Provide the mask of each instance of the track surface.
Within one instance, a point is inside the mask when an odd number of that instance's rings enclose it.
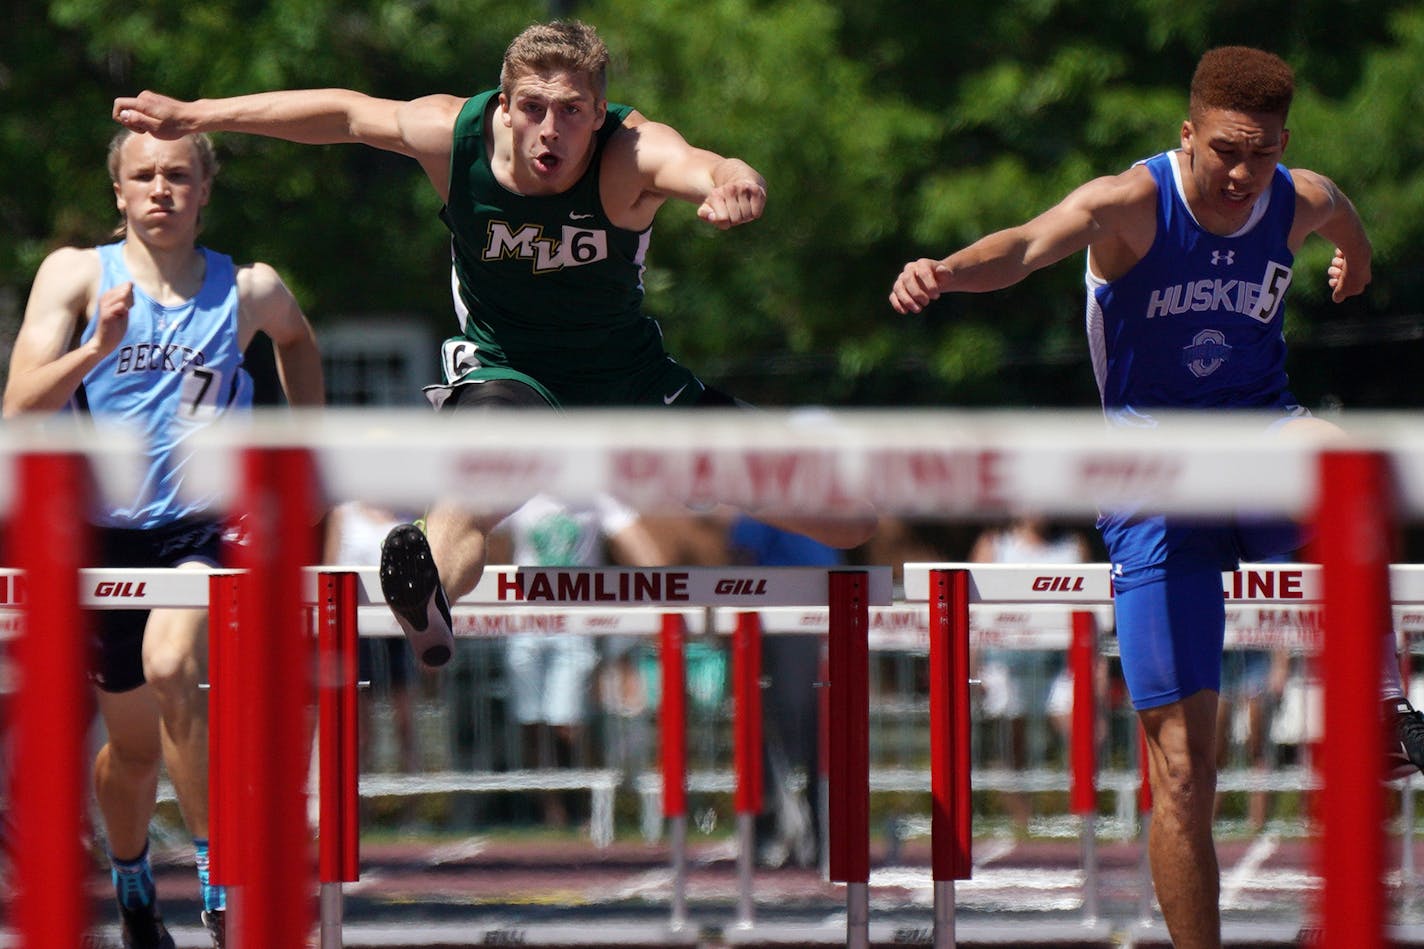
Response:
[[[756,869],[752,926],[739,926],[735,853],[726,843],[698,842],[689,853],[688,926],[669,930],[672,877],[666,846],[621,841],[601,851],[579,838],[508,841],[477,836],[436,842],[415,839],[363,844],[361,881],[345,885],[344,937],[347,946],[592,945],[834,945],[844,939],[845,889],[807,868]],[[1135,842],[1100,841],[1099,919],[1085,920],[1083,877],[1077,840],[976,840],[974,878],[956,886],[956,926],[959,946],[1168,946],[1160,923],[1143,927],[1139,849]],[[1267,835],[1221,842],[1222,902],[1228,944],[1240,947],[1294,946],[1317,882],[1310,872],[1310,842]],[[928,944],[933,901],[926,841],[912,841],[901,846],[895,865],[886,864],[883,850],[874,856],[870,891],[872,940],[876,945]],[[156,868],[164,911],[181,946],[207,946],[198,924],[198,890],[191,862],[178,852],[158,851]],[[1400,946],[1424,946],[1424,884],[1395,870],[1386,881],[1399,927],[1394,934]],[[97,866],[90,887],[96,946],[117,946],[107,873]],[[0,934],[0,947],[18,946],[14,937]],[[1420,844],[1415,866],[1424,866],[1424,844]]]

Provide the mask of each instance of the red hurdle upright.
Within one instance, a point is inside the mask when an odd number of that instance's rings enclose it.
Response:
[[[232,756],[239,740],[237,736],[243,716],[237,680],[234,651],[238,642],[244,574],[213,574],[209,581],[208,664],[209,748],[208,784],[209,800],[210,881],[216,885],[233,886],[239,881],[238,868],[245,865],[248,857],[238,851],[251,846],[257,835],[243,835],[236,825],[239,783],[232,774]]]
[[[31,949],[72,949],[85,943],[90,913],[85,885],[91,864],[81,846],[80,815],[87,811],[88,777],[85,736],[90,723],[92,700],[85,672],[89,665],[88,616],[78,603],[79,571],[88,559],[90,538],[86,519],[91,495],[88,463],[78,454],[36,453],[21,455],[17,461],[18,497],[9,540],[18,567],[26,572],[27,590],[23,631],[14,648],[20,675],[13,723],[14,759],[19,765],[10,771],[14,836],[13,877],[17,884],[13,908],[21,945]]]
[[[1096,843],[1097,797],[1097,728],[1098,712],[1096,691],[1097,625],[1094,613],[1078,609],[1072,613],[1072,638],[1069,651],[1069,663],[1073,676],[1073,701],[1072,706],[1070,810],[1080,818],[1081,851],[1084,874],[1084,920],[1089,925],[1097,922],[1099,889]]]
[[[969,573],[965,570],[932,570],[929,574],[929,682],[932,809],[932,857],[934,946],[952,948],[955,944],[955,880],[972,878],[971,740],[968,681],[969,659]]]
[[[1320,899],[1324,946],[1357,949],[1383,949],[1386,912],[1383,886],[1385,805],[1382,718],[1378,693],[1384,635],[1391,627],[1389,572],[1394,536],[1393,490],[1384,457],[1373,452],[1325,452],[1320,459],[1321,485],[1313,546],[1323,567],[1325,636],[1323,645],[1324,737],[1320,748],[1322,771],[1329,777],[1320,793],[1323,833],[1318,855],[1323,884]]]
[[[686,722],[685,620],[681,614],[669,613],[662,616],[660,635],[661,699],[660,721],[663,814],[668,823],[673,867],[673,887],[669,926],[674,931],[682,929],[687,921],[686,891],[687,865]]]
[[[249,449],[242,454],[243,490],[238,508],[245,516],[246,542],[236,546],[235,566],[246,569],[235,642],[223,647],[244,725],[224,735],[232,740],[225,774],[236,789],[231,820],[243,837],[255,839],[238,866],[227,866],[235,883],[229,893],[228,937],[235,949],[302,949],[311,930],[310,891],[312,876],[305,788],[309,762],[309,713],[312,684],[311,650],[302,593],[302,567],[315,561],[315,476],[309,453],[296,449]]]
[[[737,616],[731,645],[734,700],[734,768],[736,776],[735,809],[739,845],[737,863],[739,887],[737,926],[747,929],[754,924],[754,901],[752,891],[752,870],[755,859],[755,821],[763,806],[761,655],[762,629],[759,615],[754,612],[739,612]]]
[[[318,652],[317,697],[319,729],[319,860],[321,949],[342,949],[342,925],[344,896],[342,884],[359,880],[359,730],[357,680],[358,676],[357,575],[351,572],[320,573],[317,586],[317,640]]]
[[[828,576],[829,594],[829,644],[830,778],[829,811],[832,833],[830,842],[830,879],[847,884],[847,946],[851,949],[868,949],[869,943],[869,727],[868,674],[869,580],[864,571],[830,571]]]

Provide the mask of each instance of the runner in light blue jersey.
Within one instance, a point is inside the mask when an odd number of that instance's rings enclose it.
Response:
[[[110,144],[109,167],[122,224],[120,241],[94,248],[61,248],[45,259],[36,276],[13,350],[3,403],[5,417],[70,409],[91,413],[96,426],[126,426],[143,440],[148,473],[134,497],[98,514],[101,566],[166,567],[218,565],[223,527],[203,497],[188,497],[180,490],[193,432],[251,404],[252,384],[242,366],[243,353],[258,331],[271,337],[284,389],[292,405],[317,406],[323,399],[321,364],[313,333],[295,300],[270,265],[234,266],[230,258],[196,245],[201,211],[210,197],[216,165],[210,143],[200,135],[164,141],[123,131]],[[206,667],[206,611],[205,610],[103,611],[97,615],[94,680],[107,737],[94,765],[95,787],[112,863],[124,945],[133,949],[170,949],[174,944],[161,917],[148,860],[147,827],[154,811],[160,762],[166,767],[194,842],[207,926],[217,947],[224,939],[225,894],[207,879],[207,702],[199,687]]]
[[[239,345],[237,287],[233,262],[229,257],[200,247],[204,278],[196,294],[168,305],[155,299],[136,281],[125,259],[127,240],[96,247],[101,266],[99,296],[124,285],[133,289],[125,339],[88,371],[70,401],[74,409],[92,414],[101,424],[125,425],[142,436],[148,463],[145,477],[132,501],[100,513],[99,523],[112,527],[155,529],[207,512],[212,499],[181,492],[183,467],[191,452],[187,440],[227,411],[249,409],[252,403],[252,380],[243,366],[243,350]],[[90,321],[80,337],[81,346],[93,340],[99,324]]]

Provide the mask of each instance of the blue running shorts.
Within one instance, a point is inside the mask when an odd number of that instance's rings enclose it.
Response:
[[[1154,577],[1122,590],[1115,587],[1116,623],[1123,673],[1135,709],[1142,710],[1171,704],[1206,688],[1219,693],[1225,623],[1225,602],[1220,571],[1212,566],[1193,569],[1153,569]]]

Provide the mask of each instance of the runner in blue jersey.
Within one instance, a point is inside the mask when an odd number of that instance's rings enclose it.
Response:
[[[1289,138],[1286,119],[1295,86],[1291,67],[1270,53],[1245,47],[1223,47],[1204,54],[1192,79],[1188,117],[1181,127],[1180,148],[1078,187],[1060,203],[1024,224],[992,234],[944,258],[909,262],[893,285],[889,302],[900,313],[916,313],[944,293],[1002,289],[1080,250],[1087,249],[1087,326],[1094,369],[1108,421],[1126,427],[1155,427],[1170,409],[1253,409],[1277,412],[1274,430],[1327,434],[1334,428],[1297,405],[1287,386],[1282,324],[1295,253],[1310,234],[1319,234],[1336,247],[1327,277],[1336,303],[1362,292],[1370,280],[1371,246],[1355,207],[1332,181],[1318,173],[1279,164]],[[1221,570],[1291,550],[1300,543],[1293,528],[1238,520],[1206,525],[1123,512],[1103,515],[1099,524],[1113,563],[1118,635],[1125,677],[1148,741],[1154,802],[1150,856],[1157,895],[1175,947],[1219,947],[1218,867],[1212,835],[1216,719],[1224,628]],[[1382,671],[1384,706],[1395,725],[1387,753],[1393,774],[1424,765],[1424,719],[1405,702],[1396,663],[1387,660]]]
[[[126,427],[144,436],[148,471],[134,497],[99,513],[101,566],[124,567],[216,567],[224,528],[204,499],[180,492],[191,435],[228,414],[250,409],[253,385],[242,365],[244,351],[258,331],[271,337],[284,389],[292,405],[316,406],[324,400],[320,359],[311,328],[278,274],[265,263],[235,266],[229,257],[196,245],[201,211],[208,201],[217,167],[210,142],[200,135],[165,141],[123,130],[110,146],[109,167],[122,224],[119,240],[94,248],[61,248],[47,257],[37,273],[12,354],[3,403],[5,416],[68,410],[88,412],[96,425]],[[166,767],[194,842],[207,926],[217,947],[224,939],[225,893],[208,882],[207,708],[200,686],[206,664],[206,610],[97,612],[94,682],[108,737],[94,764],[95,790],[104,822],[126,948],[173,947],[158,907],[148,856],[148,825],[154,811],[160,760]]]
[[[759,219],[767,199],[764,178],[746,162],[692,146],[674,129],[606,99],[607,48],[592,26],[574,21],[558,21],[526,28],[506,49],[499,88],[473,96],[432,95],[405,102],[374,98],[348,90],[281,91],[187,103],[151,92],[115,100],[113,118],[130,128],[164,137],[198,131],[238,131],[309,143],[358,142],[415,158],[444,203],[442,218],[451,231],[456,300],[462,335],[448,341],[441,356],[446,383],[435,392],[444,410],[566,406],[734,406],[735,399],[705,384],[665,353],[656,323],[641,313],[643,264],[655,215],[670,198],[690,202],[707,224],[725,230]],[[443,503],[429,511],[424,532],[410,524],[395,529],[382,549],[383,592],[418,656],[425,665],[443,665],[453,649],[447,600],[474,590],[485,565],[485,536],[509,511],[478,512]],[[876,526],[872,512],[864,508],[833,520],[778,516],[777,524],[848,548],[867,540]]]

